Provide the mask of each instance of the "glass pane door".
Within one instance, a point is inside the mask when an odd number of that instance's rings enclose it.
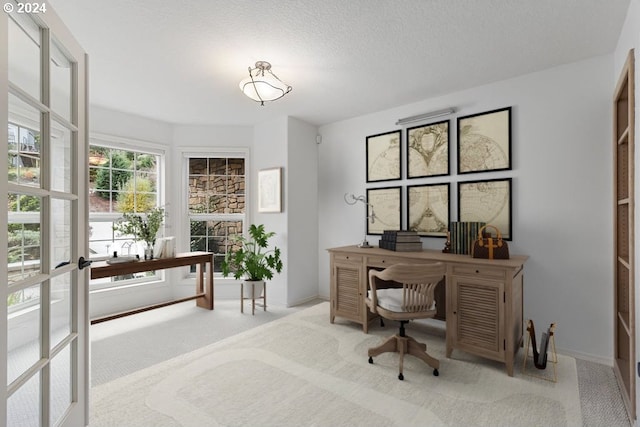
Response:
[[[87,254],[86,223],[87,204],[86,163],[86,99],[85,54],[47,4],[45,14],[19,14],[17,4],[9,0],[15,12],[2,15],[0,29],[6,28],[7,40],[2,59],[7,68],[8,79],[1,81],[4,104],[0,109],[4,118],[7,144],[2,144],[6,162],[7,184],[0,197],[6,197],[7,213],[0,224],[7,227],[8,241],[6,256],[7,262],[0,271],[6,278],[3,329],[7,344],[3,357],[7,368],[0,417],[0,425],[27,426],[88,425],[87,397],[88,391],[88,361],[87,273],[79,268],[78,258]]]

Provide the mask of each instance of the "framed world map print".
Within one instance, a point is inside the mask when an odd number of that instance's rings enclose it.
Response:
[[[505,240],[512,240],[511,219],[511,178],[478,181],[458,182],[458,221],[483,222],[497,227]]]
[[[457,142],[458,174],[505,170],[511,170],[511,107],[500,109],[457,118]]]
[[[382,235],[384,230],[400,230],[401,226],[401,208],[402,204],[401,187],[397,187],[375,188],[367,189],[367,200],[370,210],[367,214],[367,235]]]
[[[443,121],[441,122],[414,127],[407,129],[407,178],[416,178],[449,175],[449,121]]]
[[[366,137],[366,182],[379,182],[384,181],[397,180],[401,178],[401,164],[400,160],[401,140],[401,130],[397,130]]]
[[[449,183],[441,184],[407,186],[407,226],[408,230],[415,231],[421,236],[446,237],[449,223],[450,201]]]

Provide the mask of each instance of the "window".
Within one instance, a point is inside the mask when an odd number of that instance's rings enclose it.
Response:
[[[39,177],[40,173],[40,135],[39,131],[15,124],[10,122],[8,126],[8,154],[9,182],[13,182],[24,185],[39,187],[40,183]]]
[[[119,256],[142,254],[144,243],[135,241],[134,236],[122,235],[113,230],[113,225],[125,212],[144,213],[155,207],[160,205],[162,198],[160,173],[163,160],[163,152],[159,150],[134,150],[120,146],[116,147],[98,144],[93,139],[89,149],[89,208],[90,234],[89,238],[91,257],[97,259],[108,257],[117,251]],[[100,283],[157,277],[155,272],[147,272],[92,281],[92,286]]]
[[[190,251],[205,251],[214,253],[214,273],[220,273],[220,264],[228,250],[231,236],[243,233],[246,220],[246,188],[245,155],[241,154],[236,156],[192,157],[187,156],[188,184],[188,209],[190,229]]]
[[[8,280],[10,284],[38,275],[41,269],[40,258],[41,233],[40,225],[41,197],[11,192],[8,195],[8,227],[7,231],[8,265]],[[8,154],[7,165],[9,182],[24,186],[39,188],[41,167],[40,162],[40,132],[29,127],[9,122],[8,127]],[[8,301],[9,311],[12,312],[39,300],[39,293],[32,287],[19,290],[9,294]]]

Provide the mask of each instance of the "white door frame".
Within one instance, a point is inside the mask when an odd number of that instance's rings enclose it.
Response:
[[[50,363],[58,349],[69,350],[72,382],[69,387],[71,404],[62,418],[54,421],[63,426],[80,426],[89,424],[89,358],[88,269],[80,271],[78,263],[79,256],[88,257],[87,152],[88,145],[87,92],[87,56],[48,3],[40,3],[45,5],[46,11],[28,14],[41,29],[40,100],[32,98],[17,85],[9,83],[9,14],[3,13],[0,17],[0,41],[3,47],[0,57],[0,116],[4,120],[0,130],[0,138],[7,142],[9,115],[9,93],[28,101],[37,110],[41,111],[40,188],[25,189],[17,184],[1,180],[0,199],[4,206],[8,206],[8,193],[12,190],[24,190],[25,194],[41,196],[40,257],[41,271],[36,281],[41,283],[38,305],[40,312],[40,348],[41,358],[8,386],[8,309],[7,298],[12,291],[5,280],[0,289],[0,330],[0,343],[6,351],[1,352],[4,369],[0,369],[0,395],[0,425],[10,425],[7,402],[11,395],[22,387],[31,378],[38,377],[40,387],[39,424],[46,427],[51,424],[49,406],[52,391],[49,376]],[[50,108],[51,104],[49,73],[51,61],[50,43],[54,37],[73,61],[70,84],[73,101],[70,122]],[[68,335],[52,349],[50,344],[50,309],[51,295],[50,278],[58,276],[60,271],[70,274],[70,322]],[[68,202],[70,209],[70,237],[69,264],[54,272],[55,265],[51,265],[50,244],[50,200],[60,200]],[[71,183],[70,191],[51,188],[51,169],[48,164],[50,158],[51,124],[54,120],[70,129],[70,159],[67,175]],[[8,212],[0,215],[0,229],[7,230],[9,218]],[[7,278],[9,273],[7,263],[0,262],[0,277]],[[8,259],[8,245],[0,245],[0,259]],[[1,161],[0,174],[8,175],[7,161]],[[8,155],[8,144],[2,143],[0,151],[6,159]],[[5,1],[5,13],[7,5],[12,5],[17,13],[18,4],[12,1]]]

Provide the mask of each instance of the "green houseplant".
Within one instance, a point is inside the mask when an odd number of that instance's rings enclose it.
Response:
[[[131,212],[125,212],[121,218],[113,224],[113,230],[118,232],[122,235],[130,235],[134,236],[135,240],[143,240],[146,244],[145,258],[153,258],[153,249],[158,232],[164,220],[164,216],[165,212],[163,208],[155,207],[146,213],[145,217]]]
[[[222,276],[227,277],[233,273],[234,279],[244,279],[245,283],[250,282],[254,282],[253,286],[246,286],[245,288],[249,293],[248,297],[252,297],[250,290],[254,288],[256,293],[261,293],[264,285],[264,280],[273,278],[274,272],[281,273],[283,266],[281,258],[281,252],[279,248],[268,249],[268,240],[276,234],[273,232],[266,232],[263,224],[258,225],[252,224],[249,228],[249,238],[239,235],[233,238],[235,249],[227,252],[224,259],[221,264]]]

